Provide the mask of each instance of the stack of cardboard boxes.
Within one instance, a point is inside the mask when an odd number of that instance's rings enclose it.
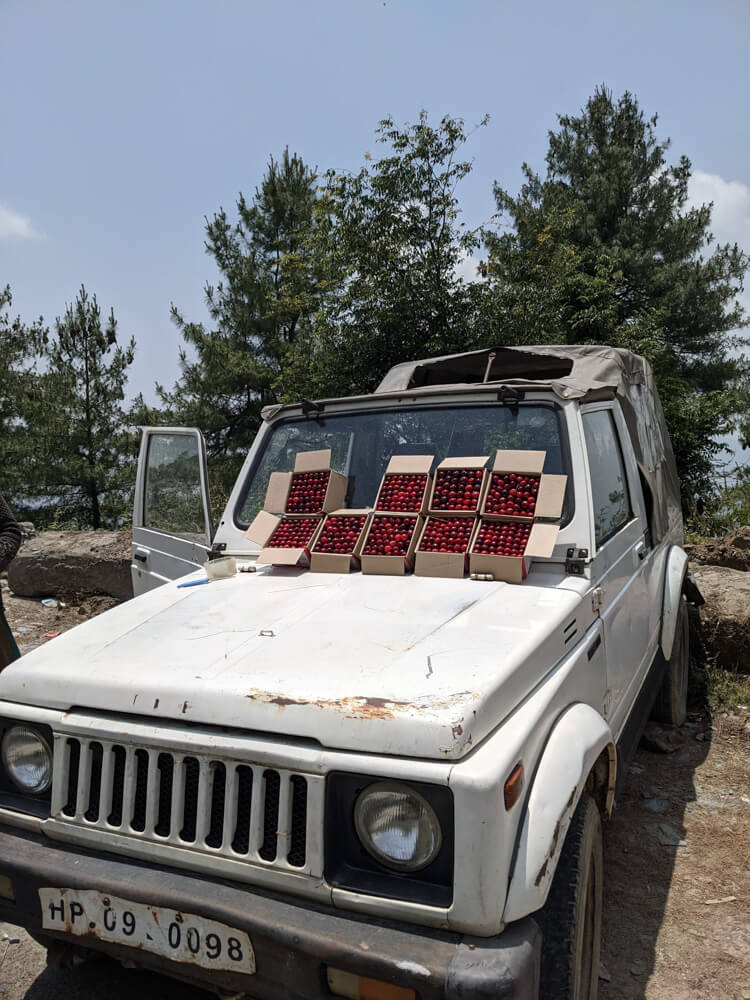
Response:
[[[416,548],[415,574],[420,576],[443,577],[464,577],[467,567],[469,550],[474,534],[477,515],[484,491],[488,456],[445,458],[436,468],[433,486],[428,503],[427,518]]]
[[[487,471],[488,456],[447,458],[430,474],[435,456],[392,456],[378,489],[374,508],[343,509],[348,479],[330,468],[331,450],[297,454],[293,473],[271,473],[264,506],[245,534],[262,547],[258,563],[280,566],[308,566],[315,572],[349,572],[355,568],[371,574],[402,575],[413,570],[419,576],[463,577],[466,572],[519,584],[527,576],[531,559],[551,557],[560,527],[548,522],[561,517],[567,476],[542,474],[545,458],[544,451],[497,451],[491,471]]]
[[[522,451],[498,450],[480,504],[480,517],[470,548],[469,567],[472,574],[487,574],[498,580],[519,583],[527,576],[532,557],[547,558],[552,555],[560,528],[558,524],[540,523],[540,519],[559,519],[562,513],[567,476],[542,474],[546,453],[542,451]]]
[[[331,450],[297,453],[293,472],[273,472],[270,477],[263,508],[246,531],[246,537],[262,547],[257,563],[281,566],[309,565],[310,553],[321,530],[324,513],[340,508],[345,499],[348,479],[330,468]]]
[[[422,515],[426,508],[432,483],[430,473],[435,456],[401,455],[390,459],[376,496],[375,507],[362,548],[361,563],[362,572],[372,574],[403,575],[414,568],[414,553],[423,522]]]

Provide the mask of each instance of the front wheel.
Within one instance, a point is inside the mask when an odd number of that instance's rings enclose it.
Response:
[[[601,818],[596,804],[589,794],[584,793],[576,809],[565,840],[546,904],[535,916],[543,933],[541,965],[540,1000],[597,1000],[603,897],[603,856]]]
[[[682,725],[686,720],[689,668],[689,628],[688,607],[686,601],[681,598],[671,656],[667,662],[661,689],[658,693],[650,716],[656,721],[677,727]]]

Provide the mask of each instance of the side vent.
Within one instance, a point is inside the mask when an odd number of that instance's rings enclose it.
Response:
[[[568,645],[573,640],[577,633],[576,623],[576,619],[572,619],[565,627],[563,631],[564,645]]]

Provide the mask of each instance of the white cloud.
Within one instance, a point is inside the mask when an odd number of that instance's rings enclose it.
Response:
[[[474,283],[481,280],[478,270],[480,259],[466,253],[458,262],[455,269],[455,276],[461,279],[468,283]]]
[[[699,170],[694,172],[689,182],[688,193],[689,202],[693,207],[713,201],[713,207],[710,228],[719,243],[738,243],[744,251],[750,252],[750,187],[740,181],[727,181],[719,175],[707,173]]]
[[[19,214],[4,205],[0,204],[0,240],[11,239],[15,238],[22,239],[33,239],[38,237],[39,235],[34,229],[29,218]]]
[[[689,181],[688,198],[691,207],[696,207],[712,201],[713,207],[709,229],[713,234],[717,244],[737,243],[743,251],[750,254],[750,186],[740,181],[727,181],[719,175],[696,170]],[[744,290],[739,297],[739,301],[750,316],[750,277],[746,277]],[[747,330],[742,330],[742,335],[747,337]]]

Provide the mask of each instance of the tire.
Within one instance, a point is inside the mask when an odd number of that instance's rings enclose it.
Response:
[[[651,715],[655,721],[677,727],[684,723],[687,715],[687,702],[689,667],[689,651],[690,647],[688,607],[685,601],[681,599],[672,652],[666,666],[663,682],[655,700]]]
[[[598,985],[603,896],[603,856],[601,818],[596,804],[589,794],[584,793],[576,809],[564,843],[546,904],[535,916],[543,933],[539,1000],[597,1000]]]

